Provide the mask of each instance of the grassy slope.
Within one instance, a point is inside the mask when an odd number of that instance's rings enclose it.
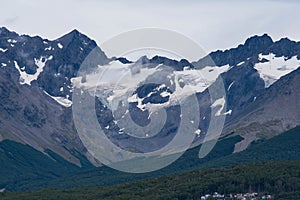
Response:
[[[42,153],[38,151],[27,145],[26,145],[12,141],[6,140],[0,143],[0,184],[0,188],[4,188],[11,189],[18,187],[29,182],[41,181],[46,182],[59,177],[79,172],[82,169],[68,162],[61,157],[54,153],[48,150],[46,151],[48,155]]]
[[[88,170],[77,173],[70,176],[59,178],[51,182],[48,182],[48,187],[55,188],[64,188],[85,187],[106,186],[126,182],[142,179],[161,176],[170,174],[179,173],[190,170],[195,169],[202,167],[205,163],[213,160],[219,158],[229,155],[233,152],[234,144],[242,139],[242,138],[238,136],[236,137],[232,137],[218,142],[214,149],[210,153],[206,158],[202,159],[198,158],[199,147],[194,148],[188,151],[180,158],[175,162],[167,167],[157,171],[151,173],[141,174],[134,174],[117,171],[107,167],[103,167],[96,169]]]
[[[179,159],[174,163],[166,168],[153,173],[141,174],[130,174],[116,171],[106,167],[102,167],[97,169],[93,168],[88,170],[84,169],[77,171],[72,169],[65,176],[52,177],[48,180],[43,177],[39,180],[33,179],[24,180],[21,184],[18,182],[12,182],[10,187],[14,190],[20,190],[44,188],[70,188],[81,187],[81,188],[105,186],[142,179],[161,176],[176,173],[180,173],[189,170],[204,168],[208,168],[235,165],[236,163],[247,162],[254,162],[268,160],[300,160],[300,127],[291,130],[269,140],[251,145],[247,150],[236,154],[231,154],[235,143],[242,139],[239,137],[233,137],[224,139],[219,141],[211,153],[205,158],[200,160],[197,156],[198,155],[199,147],[189,150]],[[55,166],[52,170],[56,170]]]
[[[200,160],[198,157],[199,147],[189,150],[178,160],[169,166],[161,170],[152,173],[142,174],[130,174],[117,171],[104,167],[96,170],[86,171],[67,177],[57,179],[49,183],[49,187],[56,188],[92,187],[99,186],[106,186],[141,179],[161,176],[170,174],[179,173],[189,170],[211,168],[234,165],[238,163],[243,163],[264,161],[273,160],[300,160],[300,126],[282,134],[269,140],[259,142],[251,145],[247,150],[236,154],[231,154],[233,147],[236,142],[242,139],[238,137],[233,137],[224,139],[218,142],[216,146],[208,156]]]

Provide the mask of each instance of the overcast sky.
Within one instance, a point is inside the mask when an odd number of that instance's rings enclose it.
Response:
[[[228,1],[214,0],[209,1],[199,0],[150,0],[118,0],[50,0],[8,0],[6,1],[1,1],[0,14],[0,26],[4,26],[21,34],[39,35],[45,38],[54,39],[76,28],[81,32],[96,40],[98,45],[117,34],[134,29],[146,27],[150,27],[163,28],[176,31],[189,37],[198,43],[208,51],[219,49],[225,49],[236,46],[251,35],[268,33],[275,41],[282,37],[288,37],[294,40],[300,40],[300,1],[294,0],[253,0],[249,1],[237,0]]]

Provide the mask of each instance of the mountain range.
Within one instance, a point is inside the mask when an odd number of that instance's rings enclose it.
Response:
[[[107,87],[107,83],[113,83],[112,75],[104,74],[105,85],[97,85],[96,110],[97,119],[109,139],[123,148],[136,152],[148,152],[157,150],[171,141],[180,124],[181,115],[180,107],[174,98],[185,98],[192,94],[187,92],[186,85],[190,86],[197,97],[200,113],[193,146],[201,144],[205,139],[212,116],[225,118],[225,123],[220,138],[239,137],[230,153],[244,151],[250,144],[263,140],[267,140],[300,125],[299,103],[300,93],[300,85],[299,81],[300,71],[300,43],[284,38],[274,42],[268,34],[248,38],[245,43],[231,49],[212,52],[196,61],[176,60],[158,55],[151,58],[143,56],[135,62],[124,58],[108,58],[102,50],[98,48],[98,63],[100,72],[108,67],[114,73],[122,69],[140,74],[143,78],[140,82],[133,83],[139,87],[134,88],[126,81]],[[92,92],[95,85],[92,72],[83,77],[78,76],[81,64],[97,45],[95,41],[75,30],[55,40],[49,40],[36,36],[20,35],[3,27],[0,30],[0,130],[1,158],[5,164],[1,164],[2,175],[12,173],[0,185],[4,187],[13,181],[21,182],[27,178],[26,170],[37,169],[39,176],[30,171],[30,177],[60,177],[67,171],[74,173],[80,172],[82,168],[89,169],[102,165],[84,146],[77,133],[72,114],[73,103],[72,98],[74,90],[82,87]],[[130,115],[135,122],[141,126],[147,126],[150,116],[162,108],[166,109],[166,122],[156,136],[151,135],[152,129],[140,133],[142,138],[136,138],[129,134],[133,130],[119,128],[122,118]],[[216,95],[216,99],[211,101],[212,95],[210,91],[219,79],[223,81],[226,98],[226,105],[221,96]],[[116,105],[118,117],[111,106],[115,100],[128,95],[128,107]],[[133,89],[130,94],[117,95],[122,91],[121,86]],[[167,65],[171,70],[165,74],[159,70]],[[151,76],[159,79],[159,83],[151,83]],[[42,171],[48,165],[54,170]],[[37,164],[43,162],[45,166]],[[25,153],[16,152],[16,149]]]

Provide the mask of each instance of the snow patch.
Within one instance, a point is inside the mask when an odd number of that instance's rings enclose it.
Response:
[[[5,52],[9,49],[6,49],[0,48],[1,53],[2,52]]]
[[[228,111],[223,114],[225,115],[231,115],[232,111],[231,109],[229,110]]]
[[[60,43],[58,43],[57,45],[61,50],[63,47],[64,46]]]
[[[44,49],[45,50],[51,50],[53,48],[50,46]]]
[[[245,63],[243,60],[242,62],[238,63],[237,66],[239,66]]]
[[[143,102],[144,98],[140,98],[136,95],[138,94],[135,94],[133,95],[126,100],[130,103],[134,103],[137,102],[137,107],[141,110],[145,110],[145,108],[143,104],[142,105],[142,100]]]
[[[220,107],[216,113],[215,112],[215,116],[221,116],[222,114],[221,112],[223,111],[225,104],[225,98],[223,97],[221,98],[216,100],[211,106],[212,108],[219,107]]]
[[[2,67],[6,67],[8,65],[5,63],[1,63]]]
[[[220,74],[227,71],[230,67],[229,65],[219,66],[208,66],[201,69],[194,69],[182,71],[174,71],[175,77],[175,83],[176,89],[170,98],[171,102],[177,100],[175,99],[180,99],[195,93],[203,92],[206,89],[214,82]],[[180,85],[181,83],[185,83],[187,84],[182,87]]]
[[[52,96],[45,91],[44,92],[44,93],[56,101],[56,102],[65,107],[70,107],[72,105],[72,101],[67,98],[62,97],[58,97]]]
[[[123,134],[124,133],[124,129],[126,128],[122,128],[119,130],[119,134]]]
[[[201,131],[202,130],[198,129],[194,132],[196,135],[200,135]]]
[[[232,86],[233,85],[235,81],[231,82],[231,83],[228,87],[227,91],[229,91]]]
[[[266,58],[267,62],[260,63],[256,63],[254,67],[258,72],[261,78],[264,80],[265,84],[265,88],[269,87],[275,82],[283,76],[295,70],[300,66],[300,62],[297,58],[297,56],[293,56],[292,58],[288,59],[282,56],[283,57],[276,57],[276,55],[272,53],[271,53],[267,55],[265,55],[259,54],[259,61],[260,61]]]
[[[13,39],[8,39],[7,42],[12,43],[17,43],[17,41]]]
[[[161,98],[162,97],[166,97],[172,95],[168,92],[166,91],[162,91],[164,92],[160,93]]]
[[[184,66],[183,69],[183,71],[191,69],[190,68],[190,66]]]
[[[18,65],[17,61],[14,61],[15,68],[19,71],[20,75],[20,84],[26,84],[31,85],[31,82],[38,79],[39,76],[41,72],[42,72],[45,65],[47,61],[52,59],[54,57],[50,56],[49,58],[42,57],[39,59],[34,58],[35,64],[38,67],[35,74],[28,74],[23,70],[25,70],[25,66],[21,67]]]

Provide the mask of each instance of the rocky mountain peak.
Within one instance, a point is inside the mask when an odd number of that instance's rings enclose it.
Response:
[[[291,58],[293,56],[299,56],[300,54],[300,43],[298,42],[293,41],[288,38],[283,38],[278,41],[277,41],[264,52],[265,54],[270,53],[272,53],[279,57],[283,56],[287,58]]]
[[[61,43],[61,47],[63,46],[67,46],[74,43],[83,47],[83,46],[87,46],[91,45],[92,46],[96,46],[96,42],[93,40],[89,38],[85,35],[81,33],[76,29],[75,29],[70,32],[55,40]]]
[[[275,43],[273,42],[272,38],[268,34],[264,34],[260,36],[256,35],[251,37],[246,40],[244,44],[241,44],[234,48],[229,49],[225,50],[218,50],[209,54],[209,55],[193,63],[195,67],[196,67],[200,68],[208,65],[212,65],[223,66],[228,64],[231,66],[237,65],[241,62],[251,58],[251,57],[255,58],[259,53],[263,52]]]
[[[14,32],[9,31],[6,27],[0,27],[0,36],[3,37],[7,36],[11,34],[18,35]]]
[[[256,50],[261,50],[262,48],[266,48],[274,43],[273,42],[272,38],[269,35],[265,33],[266,34],[264,34],[260,36],[256,35],[251,37],[246,40],[244,45],[241,45],[241,47],[248,48],[248,49],[254,51],[252,50],[258,49]]]

